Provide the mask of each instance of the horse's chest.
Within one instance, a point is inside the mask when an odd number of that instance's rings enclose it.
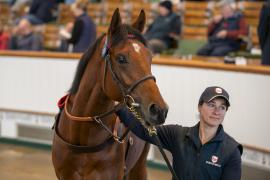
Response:
[[[118,180],[123,179],[124,169],[116,163],[115,163],[112,161],[97,161],[89,162],[89,159],[88,162],[84,161],[79,164],[74,172],[75,177],[76,176],[81,176],[79,177],[83,180],[93,179],[93,176],[95,179],[104,180]]]
[[[105,153],[97,153],[96,155],[90,154],[80,154],[82,155],[76,157],[72,160],[74,171],[74,173],[84,178],[81,179],[93,179],[94,176],[95,178],[95,179],[106,180],[111,180],[109,179],[115,180],[122,179],[124,171],[124,156],[119,156],[123,153],[114,153],[109,152]]]

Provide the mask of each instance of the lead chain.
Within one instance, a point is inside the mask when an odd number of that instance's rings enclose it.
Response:
[[[157,135],[156,128],[154,126],[150,127],[146,125],[145,121],[143,121],[143,120],[139,114],[136,110],[134,106],[131,105],[130,107],[128,106],[127,106],[129,111],[134,115],[136,119],[138,119],[143,126],[146,127],[150,136],[155,135]]]

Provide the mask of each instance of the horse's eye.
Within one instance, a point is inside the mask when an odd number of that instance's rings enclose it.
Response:
[[[125,56],[124,55],[121,55],[117,56],[117,59],[118,63],[122,64],[127,63],[128,63],[128,62]]]

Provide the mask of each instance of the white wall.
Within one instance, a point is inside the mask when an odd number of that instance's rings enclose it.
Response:
[[[229,93],[231,97],[231,107],[228,112],[224,122],[225,130],[240,142],[266,148],[270,148],[269,132],[270,122],[270,76],[247,73],[242,73],[226,71],[167,66],[161,65],[153,65],[152,71],[156,78],[162,94],[170,107],[168,117],[166,123],[177,123],[188,126],[194,125],[198,120],[197,104],[200,94],[207,86],[218,85],[224,87]],[[64,95],[71,85],[78,61],[74,60],[20,57],[14,57],[0,56],[0,108],[8,108],[48,112],[54,113],[58,111],[56,104],[59,98]]]

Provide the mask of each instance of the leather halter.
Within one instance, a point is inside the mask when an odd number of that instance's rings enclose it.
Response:
[[[73,115],[68,112],[67,106],[70,95],[65,96],[60,108],[61,109],[63,108],[64,112],[69,119],[74,121],[83,122],[97,122],[103,129],[107,131],[110,135],[107,139],[100,144],[92,147],[88,146],[74,145],[64,140],[59,134],[57,130],[57,127],[61,111],[60,112],[57,117],[54,128],[55,130],[56,138],[72,150],[76,152],[81,152],[85,153],[87,152],[91,153],[92,152],[96,152],[101,150],[105,147],[111,144],[115,141],[122,144],[130,129],[130,127],[125,131],[120,138],[117,134],[117,128],[120,121],[116,121],[113,132],[101,121],[101,117],[102,118],[109,115],[114,113],[119,108],[125,104],[129,107],[128,98],[135,102],[130,93],[141,83],[149,79],[153,79],[155,82],[155,77],[152,75],[148,75],[136,81],[127,88],[126,88],[118,77],[112,66],[112,63],[110,57],[110,46],[108,45],[107,36],[102,50],[102,57],[105,61],[104,69],[103,88],[105,92],[105,83],[107,67],[109,64],[109,69],[114,80],[121,91],[122,95],[124,99],[124,103],[117,105],[112,109],[102,114],[95,116],[81,117]],[[129,38],[134,36],[128,36]]]
[[[149,79],[154,79],[152,80],[156,81],[155,77],[152,75],[147,75],[136,81],[127,88],[126,88],[118,77],[112,66],[112,64],[110,56],[110,45],[108,44],[107,35],[105,41],[102,51],[102,56],[105,61],[103,81],[103,89],[105,92],[105,83],[106,77],[107,67],[109,64],[109,69],[114,80],[118,87],[119,87],[123,97],[125,101],[131,98],[133,99],[131,95],[130,94],[138,85],[145,81]],[[67,107],[69,96],[66,99],[65,107],[64,110],[66,114],[71,120],[78,121],[97,121],[97,119],[100,119],[115,112],[118,109],[115,107],[119,107],[121,105],[116,106],[111,110],[99,115],[90,117],[74,116],[69,113],[67,109]],[[132,36],[127,36],[130,37]]]

